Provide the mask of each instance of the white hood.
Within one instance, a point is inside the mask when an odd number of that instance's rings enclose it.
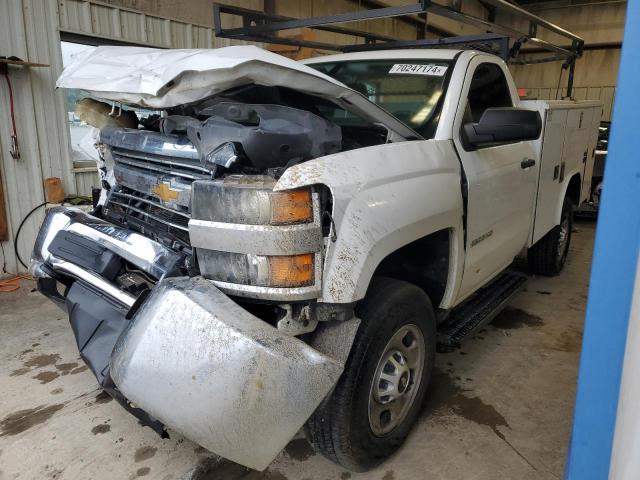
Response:
[[[254,46],[233,46],[216,49],[179,49],[170,50],[135,47],[117,47],[103,46],[79,54],[58,79],[56,87],[81,89],[98,98],[145,107],[162,109],[195,102],[231,88],[252,83],[267,86],[284,86],[332,100],[343,108],[351,111],[373,122],[379,122],[403,138],[420,138],[418,134],[380,107],[340,82],[301,63]]]

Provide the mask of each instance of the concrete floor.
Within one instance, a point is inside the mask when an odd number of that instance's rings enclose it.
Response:
[[[352,474],[314,454],[304,439],[294,439],[265,472],[253,472],[218,458],[175,433],[167,440],[160,439],[152,430],[138,426],[136,419],[96,388],[94,377],[81,362],[65,315],[33,290],[33,282],[26,281],[17,293],[0,294],[0,479],[130,479],[141,477],[166,480],[287,479],[367,479],[382,480],[421,479],[561,479],[570,431],[594,230],[594,223],[578,223],[566,269],[558,278],[534,278],[497,319],[454,353],[437,355],[437,372],[424,413],[402,450],[378,468],[365,474]]]

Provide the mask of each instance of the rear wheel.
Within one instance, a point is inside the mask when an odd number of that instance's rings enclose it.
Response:
[[[532,273],[549,276],[553,276],[559,274],[565,264],[569,249],[573,225],[573,203],[567,198],[565,198],[561,216],[560,225],[556,226],[534,245],[528,250],[528,261],[529,267]]]
[[[378,464],[390,455],[403,443],[419,413],[423,402],[433,366],[435,351],[435,318],[430,301],[424,292],[412,284],[388,278],[376,278],[356,313],[362,320],[343,374],[334,391],[316,411],[306,424],[306,433],[316,449],[332,461],[354,471],[364,471]]]

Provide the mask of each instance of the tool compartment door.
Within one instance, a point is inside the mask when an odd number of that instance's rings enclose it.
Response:
[[[544,125],[542,144],[541,162],[539,172],[539,181],[534,215],[535,215],[532,240],[532,244],[536,242],[557,224],[556,214],[558,198],[561,194],[562,186],[560,175],[562,164],[566,163],[565,138],[567,131],[567,110],[548,109],[543,113]]]
[[[589,130],[588,135],[589,139],[587,155],[584,159],[581,194],[581,202],[588,201],[590,197],[595,159],[595,154],[597,146],[600,123],[602,115],[602,106],[591,107],[592,112],[590,125],[587,126]]]
[[[564,172],[561,171],[561,176],[565,178],[569,178],[576,173],[580,173],[581,183],[585,180],[585,168],[590,150],[590,142],[591,126],[594,112],[592,108],[582,108],[570,109],[568,112],[567,125],[567,133],[565,142],[568,146],[568,153]],[[581,187],[581,191],[585,190]]]

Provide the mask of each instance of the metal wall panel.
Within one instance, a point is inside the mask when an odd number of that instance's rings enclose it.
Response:
[[[61,68],[61,57],[57,29],[57,2],[36,0],[15,0],[8,2],[0,2],[0,41],[5,55],[14,55],[23,59],[51,65],[41,68],[9,67],[13,90],[21,157],[18,161],[9,156],[10,134],[10,123],[6,120],[9,110],[9,98],[4,78],[0,78],[0,110],[3,114],[3,119],[0,123],[0,167],[3,171],[10,234],[13,239],[22,220],[31,209],[44,201],[42,178],[52,176],[60,177],[67,191],[75,191],[70,165],[67,160],[69,139],[66,128],[62,92],[54,92],[54,83]],[[38,227],[44,217],[41,210],[30,217],[22,229],[18,247],[22,257],[27,262]],[[6,263],[6,269],[9,274],[24,270],[17,262],[13,252],[13,241],[3,242],[4,259],[0,258],[0,267]]]
[[[100,185],[100,181],[96,169],[91,169],[89,170],[85,169],[82,171],[75,172],[75,182],[77,195],[82,196],[91,196],[92,188],[98,188]]]
[[[59,23],[61,32],[132,43],[151,47],[172,48],[213,48],[235,44],[246,44],[246,42],[233,41],[215,38],[212,28],[206,25],[185,22],[170,18],[125,8],[94,0],[59,0]],[[235,2],[241,6],[243,2]]]
[[[100,181],[97,169],[94,161],[90,160],[84,161],[73,161],[73,169],[76,193],[79,196],[85,196],[90,197],[92,193],[92,188],[96,188],[100,187]]]

